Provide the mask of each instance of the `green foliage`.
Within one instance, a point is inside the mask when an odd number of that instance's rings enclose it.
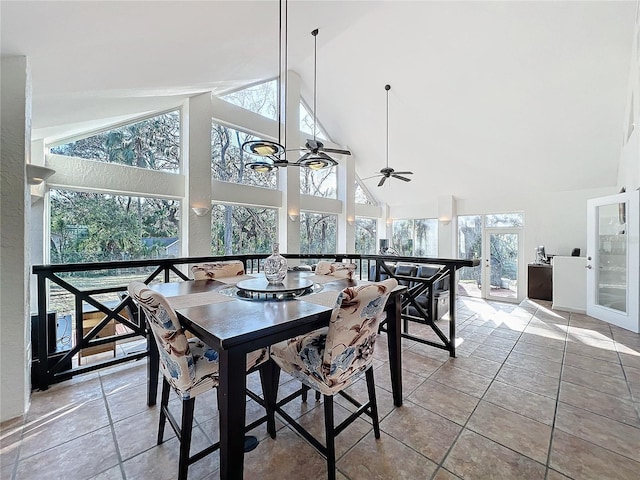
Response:
[[[179,210],[179,201],[152,199],[83,192],[51,190],[51,263],[78,263],[166,257],[161,240],[152,241],[148,239],[179,238],[178,214]]]
[[[224,255],[250,253],[269,253],[273,244],[276,240],[277,211],[273,209],[225,205],[216,205],[212,211],[212,245],[211,249],[212,255]]]
[[[336,247],[337,215],[306,212],[301,212],[300,217],[300,232],[301,236],[300,245],[300,253],[306,254],[315,253],[336,253]]]
[[[180,162],[180,112],[174,111],[135,123],[106,131],[72,142],[51,148],[52,153],[99,161],[121,164],[143,168],[172,172],[179,172]]]

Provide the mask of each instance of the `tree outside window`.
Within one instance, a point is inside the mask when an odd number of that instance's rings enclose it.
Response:
[[[177,257],[180,253],[179,219],[180,202],[176,200],[124,196],[86,192],[58,190],[50,190],[51,211],[50,240],[51,264],[149,259]]]
[[[241,147],[244,142],[255,139],[253,135],[221,125],[212,121],[212,155],[211,164],[212,178],[220,181],[271,188],[277,188],[277,179],[276,172],[261,173],[245,168],[246,164],[254,161],[258,158],[243,151]]]
[[[51,147],[51,153],[93,160],[175,173],[179,172],[180,166],[180,115],[178,111],[173,111],[134,123],[115,128],[71,142]]]
[[[303,211],[300,215],[300,232],[301,236],[300,245],[300,253],[306,254],[321,253],[336,253],[337,215],[308,212]]]
[[[212,242],[211,251],[212,255],[223,255],[261,253],[271,253],[272,246],[277,238],[277,210],[270,208],[249,207],[226,205],[215,205],[212,211]]]
[[[376,244],[377,232],[377,219],[361,217],[356,217],[355,226],[355,252],[359,254],[376,254],[377,252]]]

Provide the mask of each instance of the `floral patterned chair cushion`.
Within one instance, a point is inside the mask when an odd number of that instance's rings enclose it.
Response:
[[[245,271],[242,261],[236,260],[231,261],[199,264],[192,265],[191,269],[195,280],[211,280],[211,279],[228,277],[244,275]]]
[[[394,278],[382,282],[347,288],[338,294],[336,306],[333,311],[329,326],[312,332],[271,346],[271,357],[282,369],[306,385],[326,395],[333,395],[356,381],[372,363],[379,322],[389,294],[398,284]]]
[[[335,276],[335,277],[352,279],[354,272],[357,268],[356,264],[350,263],[333,262],[323,261],[319,261],[314,272],[318,275],[326,275]]]
[[[128,287],[129,294],[142,309],[156,341],[158,347],[160,360],[160,369],[172,388],[184,399],[192,398],[218,385],[218,353],[195,337],[188,340],[175,312],[164,296],[151,290],[142,282],[132,282]],[[268,360],[267,348],[263,348],[247,355],[247,366],[248,370]]]

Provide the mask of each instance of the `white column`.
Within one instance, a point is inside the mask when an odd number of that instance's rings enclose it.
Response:
[[[355,253],[355,163],[352,158],[343,156],[339,161],[337,169],[337,197],[342,203],[342,213],[338,215],[337,248],[337,253]]]
[[[30,361],[31,357],[29,295],[30,262],[29,253],[30,240],[29,235],[29,197],[26,179],[26,161],[30,155],[31,119],[31,82],[29,65],[26,57],[15,57],[1,58],[1,136],[0,149],[1,153],[0,170],[1,183],[0,220],[1,239],[0,258],[0,276],[2,280],[0,295],[0,375],[2,382],[0,397],[0,422],[23,414],[27,411],[30,397]]]
[[[300,253],[300,172],[298,167],[287,167],[279,170],[279,187],[282,191],[282,207],[279,214],[279,240],[281,253]],[[286,126],[285,137],[287,149],[294,149],[300,146],[300,119],[299,115],[300,93],[300,76],[295,72],[289,70],[287,80],[286,93],[287,98],[285,115],[286,119]],[[291,162],[295,162],[299,157],[299,153],[295,151],[287,152],[287,159]],[[288,215],[299,215],[294,221]]]
[[[456,203],[455,198],[451,195],[444,195],[437,198],[438,206],[438,256],[441,258],[454,258],[457,256],[454,241],[456,237],[455,233],[457,222],[455,221],[456,211]]]
[[[186,195],[183,202],[182,222],[183,240],[182,251],[185,256],[211,256],[211,210],[212,187],[211,164],[211,136],[212,114],[211,93],[207,92],[190,98],[185,103],[183,110],[183,119],[182,123],[183,131],[183,172],[185,176],[186,188]],[[209,209],[204,215],[200,216],[193,211],[193,207]]]

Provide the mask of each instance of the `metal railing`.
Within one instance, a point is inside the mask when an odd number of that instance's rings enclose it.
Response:
[[[70,276],[94,272],[147,270],[136,279],[145,283],[170,282],[172,276],[185,281],[190,279],[179,267],[190,264],[230,260],[242,260],[246,273],[260,273],[264,259],[270,254],[237,255],[87,263],[33,266],[32,271],[37,277],[37,313],[32,324],[32,336],[34,357],[32,361],[32,387],[44,390],[52,384],[66,380],[76,375],[144,358],[150,353],[146,328],[138,317],[137,310],[126,292],[131,276],[123,284],[99,288],[80,288],[73,285]],[[377,280],[381,271],[400,280],[408,279],[395,275],[388,266],[389,262],[400,263],[437,264],[443,266],[443,272],[451,274],[449,278],[455,278],[455,270],[465,266],[474,266],[478,264],[478,260],[459,260],[417,257],[408,257],[350,254],[283,254],[284,258],[311,261],[327,259],[338,261],[349,261],[358,265],[357,273],[360,279],[368,279],[370,268],[374,263]],[[51,283],[73,298],[73,341],[67,350],[58,348],[47,318],[50,314],[57,315],[48,308],[48,293]],[[147,345],[140,350],[128,354],[118,355],[114,346],[114,358],[83,364],[73,365],[73,358],[86,349],[137,339],[147,339]],[[443,343],[424,342],[450,351],[451,355],[455,355],[455,300],[455,289],[450,287],[450,330],[448,339],[440,332]],[[104,314],[93,326],[85,329],[84,316],[87,309]],[[125,327],[123,332],[102,336],[101,333],[110,322],[116,322]],[[119,300],[115,302],[96,299],[106,294],[118,295]],[[427,318],[422,318],[424,324],[434,324]],[[426,279],[410,279],[420,282]]]

